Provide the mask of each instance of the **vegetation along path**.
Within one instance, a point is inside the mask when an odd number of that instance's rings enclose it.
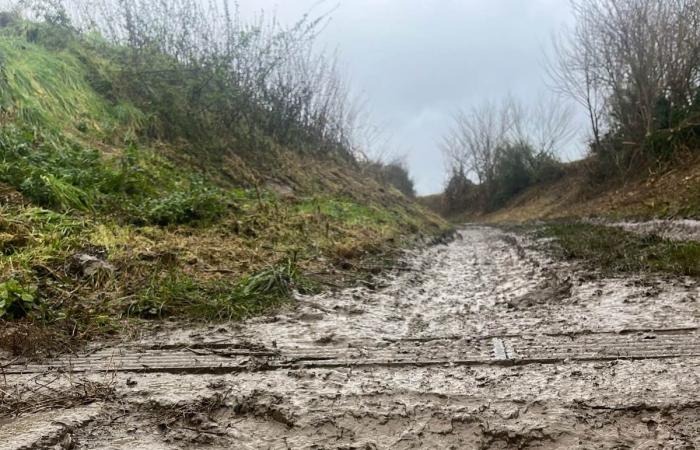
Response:
[[[252,319],[244,323],[187,330],[162,328],[136,340],[38,364],[17,360],[3,360],[4,390],[18,398],[14,407],[28,414],[0,423],[0,448],[79,448],[150,449],[191,448],[206,444],[211,448],[562,448],[670,448],[687,449],[700,447],[700,405],[696,387],[700,384],[700,290],[697,279],[668,275],[618,275],[590,271],[579,263],[553,259],[542,247],[547,243],[531,234],[478,226],[463,227],[453,242],[406,255],[406,267],[384,278],[383,284],[299,297],[297,304],[269,317]]]

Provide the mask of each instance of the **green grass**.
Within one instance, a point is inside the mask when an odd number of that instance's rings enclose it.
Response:
[[[103,213],[138,223],[163,225],[213,221],[225,215],[230,200],[226,192],[191,171],[186,172],[147,149],[130,146],[117,155],[108,157],[82,143],[53,133],[8,125],[0,131],[0,180],[12,186],[38,205],[63,211],[77,210],[86,213]]]
[[[0,211],[0,249],[2,253],[0,260],[0,274],[19,274],[31,272],[37,265],[48,264],[86,243],[85,234],[89,227],[88,221],[68,215],[36,207],[20,208],[1,206]]]
[[[156,276],[149,287],[140,293],[136,301],[130,303],[127,307],[126,315],[147,318],[177,317],[196,320],[240,320],[264,313],[275,307],[290,302],[294,289],[307,293],[316,291],[317,287],[314,283],[304,277],[293,259],[288,258],[257,273],[245,276],[237,281],[226,280],[206,281],[199,280],[180,271],[174,271]]]
[[[549,224],[536,233],[541,237],[556,238],[555,251],[564,258],[582,260],[602,271],[624,273],[659,272],[698,277],[700,273],[700,243],[692,241],[674,241],[663,239],[655,235],[642,236],[616,228],[597,225],[577,223]]]
[[[217,158],[204,157],[206,142],[158,141],[150,131],[152,117],[168,105],[156,105],[144,114],[119,97],[113,74],[121,69],[109,55],[119,51],[84,36],[76,39],[64,30],[52,30],[42,25],[21,22],[0,31],[0,197],[10,193],[12,200],[0,205],[0,346],[8,344],[2,333],[14,326],[34,325],[66,339],[86,339],[123,330],[125,326],[145,319],[238,320],[262,313],[290,301],[293,289],[311,293],[319,287],[308,279],[315,273],[317,283],[335,283],[336,270],[328,270],[333,263],[352,268],[368,257],[390,258],[393,249],[419,231],[442,232],[446,224],[401,198],[383,191],[376,183],[354,175],[351,168],[326,160],[309,172],[300,156],[282,147],[274,153],[274,165],[241,156],[249,146],[251,155],[262,156],[261,142],[279,144],[256,129],[254,136],[228,142]],[[287,179],[301,197],[277,195],[266,189],[263,173]],[[96,276],[87,275],[74,263],[81,255],[97,255],[110,267]],[[345,176],[324,178],[325,172],[338,169]],[[38,26],[38,39],[30,42],[29,35]]]
[[[411,217],[410,212],[400,207],[381,206],[370,201],[362,204],[354,200],[322,196],[302,200],[297,206],[297,212],[308,214],[353,226],[364,226],[377,231],[388,231],[400,224],[413,228],[417,231],[419,227],[417,217]]]
[[[103,138],[118,132],[124,135],[132,134],[144,124],[144,115],[135,108],[127,104],[111,104],[95,92],[87,78],[87,68],[79,60],[75,53],[67,50],[49,50],[43,46],[28,42],[14,35],[0,35],[0,51],[2,78],[0,100],[4,110],[25,124],[63,132],[80,132]]]

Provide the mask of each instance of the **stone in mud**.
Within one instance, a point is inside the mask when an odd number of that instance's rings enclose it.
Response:
[[[316,340],[315,343],[322,345],[326,345],[331,344],[334,342],[335,335],[334,333],[330,333]]]
[[[73,256],[71,265],[74,273],[77,273],[83,277],[90,278],[104,276],[110,277],[116,271],[115,267],[104,259],[100,257],[86,253],[80,253]]]

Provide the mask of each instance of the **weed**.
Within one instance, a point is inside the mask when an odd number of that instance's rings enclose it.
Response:
[[[25,128],[7,127],[0,134],[0,180],[13,186],[35,203],[48,208],[117,215],[136,223],[165,225],[209,221],[213,221],[224,215],[227,207],[227,199],[223,191],[193,176],[178,171],[164,160],[130,145],[120,157],[107,159],[98,152],[49,133],[29,130]]]
[[[195,182],[186,190],[178,190],[160,198],[151,199],[146,206],[147,210],[146,217],[148,222],[159,225],[182,224],[197,222],[211,222],[223,216],[227,206],[223,192],[218,189],[207,186],[201,182]]]
[[[0,284],[0,318],[16,319],[26,316],[36,309],[38,305],[35,286],[25,286],[15,279],[10,279]]]
[[[127,315],[148,318],[178,317],[211,320],[240,320],[265,311],[276,305],[289,301],[297,283],[306,287],[311,285],[307,282],[301,283],[298,267],[292,259],[288,259],[283,262],[253,275],[247,276],[236,282],[222,280],[206,282],[195,279],[179,271],[173,271],[160,278],[154,279],[150,287],[140,295],[136,301],[127,306]]]
[[[239,298],[246,298],[258,296],[287,297],[291,295],[291,291],[294,284],[299,278],[298,268],[295,259],[288,258],[282,263],[271,267],[259,273],[245,278],[239,282],[236,290]]]

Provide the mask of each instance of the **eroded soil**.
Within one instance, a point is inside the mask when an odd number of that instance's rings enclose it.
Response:
[[[612,278],[551,259],[529,239],[492,228],[467,227],[454,242],[406,256],[407,266],[376,285],[298,299],[298,306],[242,324],[183,330],[166,327],[141,339],[42,364],[0,360],[5,376],[1,389],[15,400],[18,415],[9,413],[0,422],[0,449],[28,448],[143,449],[198,448],[287,448],[624,449],[700,449],[700,288],[696,279],[645,277]],[[65,398],[61,394],[82,390],[91,395]]]

